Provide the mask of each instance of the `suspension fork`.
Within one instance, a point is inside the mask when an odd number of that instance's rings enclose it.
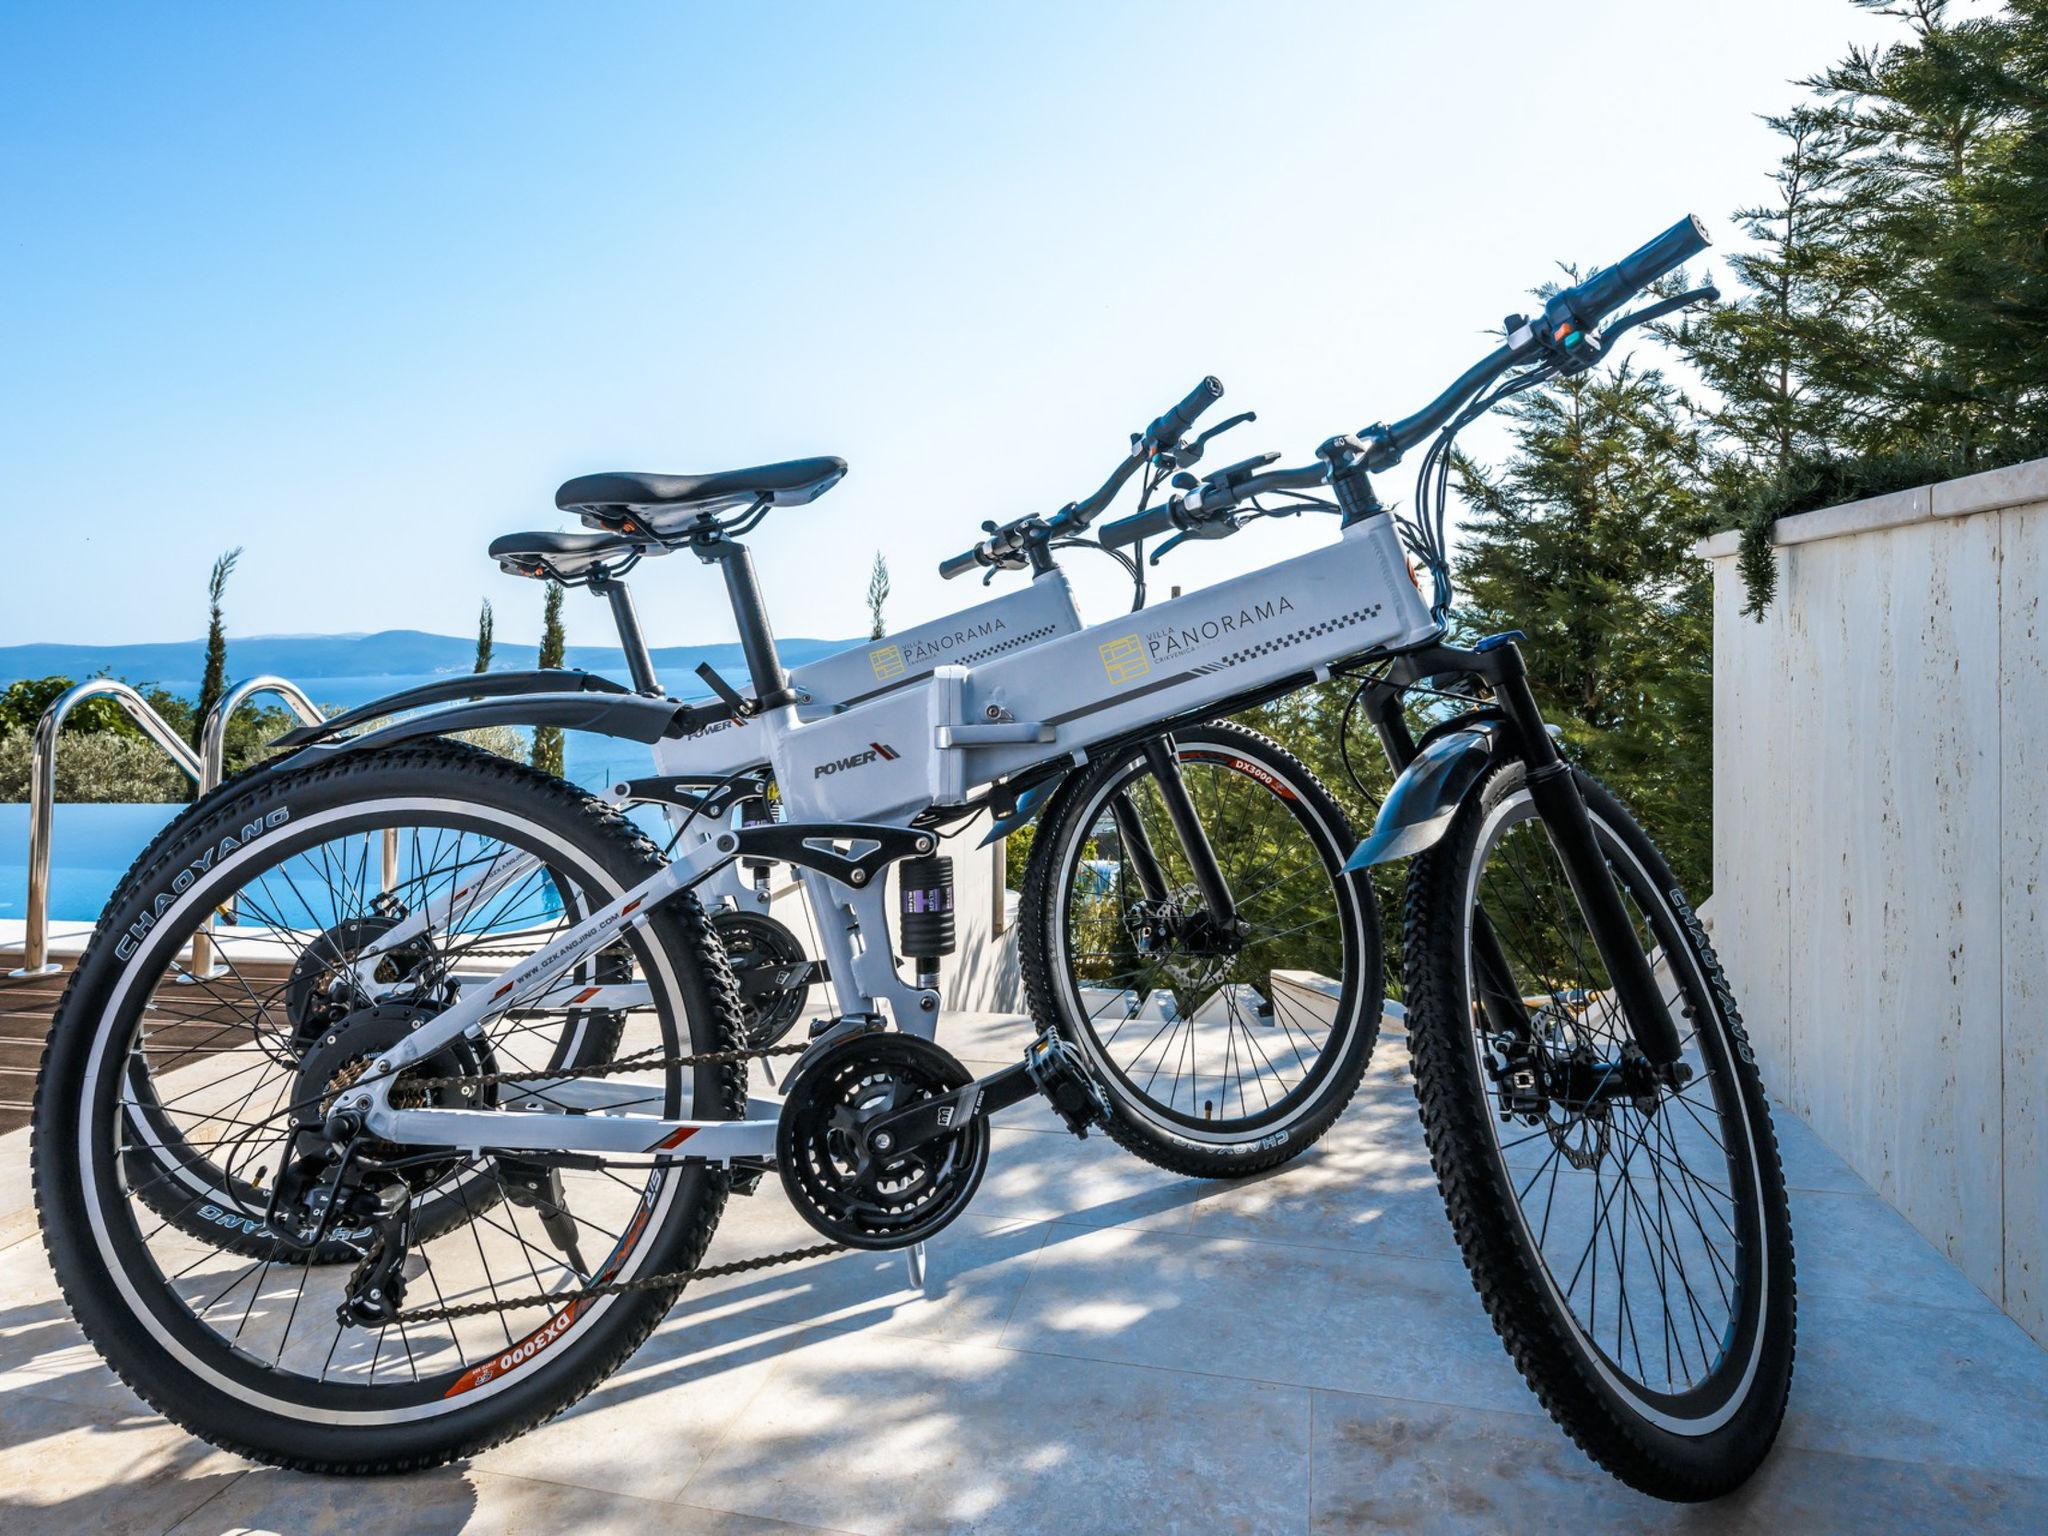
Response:
[[[1168,893],[1167,882],[1141,818],[1125,793],[1119,789],[1110,799],[1109,806],[1122,851],[1132,867],[1145,898],[1156,902],[1164,899]]]
[[[1213,920],[1225,930],[1236,921],[1236,905],[1180,773],[1176,749],[1170,737],[1160,736],[1146,740],[1142,749],[1145,761],[1158,784],[1168,817],[1189,861],[1197,888]],[[1152,863],[1155,877],[1158,872],[1156,858]],[[1152,857],[1148,846],[1145,857]]]
[[[1528,1039],[1528,1012],[1522,1004],[1511,966],[1507,961],[1489,917],[1482,908],[1475,912],[1472,939],[1480,1006],[1495,1034],[1518,1040]],[[1419,751],[1401,709],[1401,690],[1382,685],[1368,703],[1368,711],[1396,779]]]
[[[1510,640],[1494,648],[1498,670],[1492,681],[1497,700],[1514,728],[1515,746],[1527,767],[1526,782],[1533,803],[1552,839],[1615,994],[1634,1031],[1637,1044],[1655,1067],[1667,1067],[1677,1062],[1682,1052],[1681,1039],[1594,831],[1591,817],[1570,765],[1560,756],[1543,722],[1518,647]]]

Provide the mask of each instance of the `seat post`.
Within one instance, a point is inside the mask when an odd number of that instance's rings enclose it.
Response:
[[[750,554],[744,546],[718,535],[692,541],[701,559],[720,562],[759,709],[779,708],[797,700],[781,660],[767,616]]]
[[[595,570],[591,575],[589,585],[593,591],[602,593],[608,600],[618,633],[633,687],[637,693],[659,698],[664,691],[655,672],[628,588],[624,582],[602,570]]]

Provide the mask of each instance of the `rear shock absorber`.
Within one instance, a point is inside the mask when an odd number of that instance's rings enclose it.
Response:
[[[913,961],[918,988],[936,988],[939,981],[939,960],[956,949],[953,870],[950,856],[933,854],[903,860],[897,867],[899,896],[899,952]]]

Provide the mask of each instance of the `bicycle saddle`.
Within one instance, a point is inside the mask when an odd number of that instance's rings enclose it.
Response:
[[[509,533],[492,540],[487,551],[508,574],[574,583],[590,575],[596,569],[635,560],[645,555],[667,553],[662,545],[614,533],[589,533],[542,531]]]
[[[771,505],[803,505],[816,499],[840,480],[847,471],[845,460],[827,455],[710,474],[682,475],[616,472],[579,476],[564,483],[557,492],[556,505],[601,526],[611,526],[634,512],[657,529],[677,526],[676,511],[695,515],[751,501],[764,500]]]

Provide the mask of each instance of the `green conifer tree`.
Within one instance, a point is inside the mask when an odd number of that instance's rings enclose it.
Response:
[[[566,652],[566,637],[562,619],[563,587],[558,583],[551,581],[546,584],[542,633],[538,663],[543,669],[563,666]],[[535,768],[560,777],[565,773],[563,732],[555,726],[536,727],[531,761]]]
[[[192,740],[195,747],[199,746],[206,717],[226,693],[226,644],[223,603],[225,587],[243,551],[239,546],[220,555],[213,564],[208,581],[209,615],[202,680],[192,724]]]

